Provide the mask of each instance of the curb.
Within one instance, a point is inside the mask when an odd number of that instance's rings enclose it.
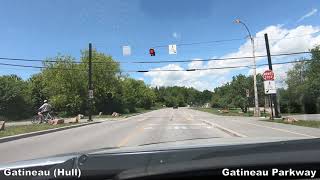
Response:
[[[93,124],[102,123],[102,121],[98,121],[96,122],[92,122],[80,124],[72,125],[64,127],[56,128],[45,130],[33,132],[21,134],[11,136],[0,138],[0,143],[2,143],[6,142],[20,139],[25,138],[31,137],[39,135],[47,134],[49,133],[56,132],[73,128],[85,126]]]
[[[244,135],[236,132],[227,128],[221,126],[211,122],[205,121],[207,120],[202,120],[202,122],[203,122],[220,130],[232,136],[237,137],[248,137]]]

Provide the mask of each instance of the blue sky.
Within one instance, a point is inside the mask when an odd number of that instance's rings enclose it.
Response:
[[[245,39],[237,41],[177,47],[178,55],[169,55],[167,47],[156,48],[156,57],[149,57],[148,49],[155,46],[238,38],[244,38],[247,34],[244,28],[233,23],[234,19],[239,18],[248,25],[253,35],[259,37],[259,32],[268,32],[270,38],[285,38],[289,36],[295,36],[319,32],[320,21],[320,2],[316,0],[303,0],[262,1],[248,0],[244,1],[234,0],[215,1],[205,0],[160,0],[110,0],[106,1],[72,0],[57,0],[53,1],[45,0],[30,0],[26,1],[10,0],[3,0],[0,7],[0,57],[42,59],[55,56],[59,53],[73,56],[79,58],[81,49],[87,48],[90,41],[97,50],[113,56],[117,61],[141,61],[196,59],[203,59],[215,57],[242,56],[250,52],[249,41]],[[196,72],[182,73],[164,73],[130,74],[132,78],[142,79],[150,85],[174,85],[191,86],[201,90],[206,89],[211,89],[228,81],[234,75],[239,73],[250,74],[249,69],[242,69],[235,71]],[[271,51],[278,52],[296,51],[307,49],[320,42],[319,33],[301,38],[271,42]],[[224,61],[217,64],[195,63],[186,64],[128,65],[122,65],[123,70],[149,69],[156,68],[170,68],[207,67],[225,65]],[[39,71],[35,69],[0,66],[0,75],[14,73],[19,75],[26,79],[32,74]],[[132,49],[132,56],[122,57],[122,45],[130,45]],[[256,53],[263,54],[263,40],[256,39],[261,50]],[[27,62],[14,62],[9,63],[22,64],[31,64]],[[292,42],[296,43],[293,48],[287,48]],[[257,62],[264,63],[265,59],[261,59]],[[41,65],[35,62],[30,65]]]

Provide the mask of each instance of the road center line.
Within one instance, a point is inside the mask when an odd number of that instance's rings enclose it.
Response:
[[[127,145],[130,140],[135,136],[140,133],[144,130],[144,128],[142,125],[140,126],[135,129],[130,133],[122,140],[119,142],[117,146],[120,147]]]

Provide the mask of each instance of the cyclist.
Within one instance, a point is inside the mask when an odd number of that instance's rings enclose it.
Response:
[[[44,115],[50,112],[51,111],[51,107],[52,107],[48,102],[47,100],[44,100],[44,102],[42,106],[38,109],[39,111],[38,110],[38,115],[41,116],[41,120],[40,122],[41,124],[44,118]]]

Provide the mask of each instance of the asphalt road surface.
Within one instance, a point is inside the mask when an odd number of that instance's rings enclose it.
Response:
[[[102,123],[41,135],[12,141],[8,142],[0,143],[0,163],[4,163],[50,156],[60,154],[89,151],[95,149],[111,147],[137,146],[145,144],[204,138],[235,138],[256,137],[262,139],[268,137],[282,137],[315,138],[320,137],[320,129],[303,127],[262,121],[257,118],[219,116],[186,108],[173,109],[167,108],[150,112],[132,117],[114,121],[106,121]]]

